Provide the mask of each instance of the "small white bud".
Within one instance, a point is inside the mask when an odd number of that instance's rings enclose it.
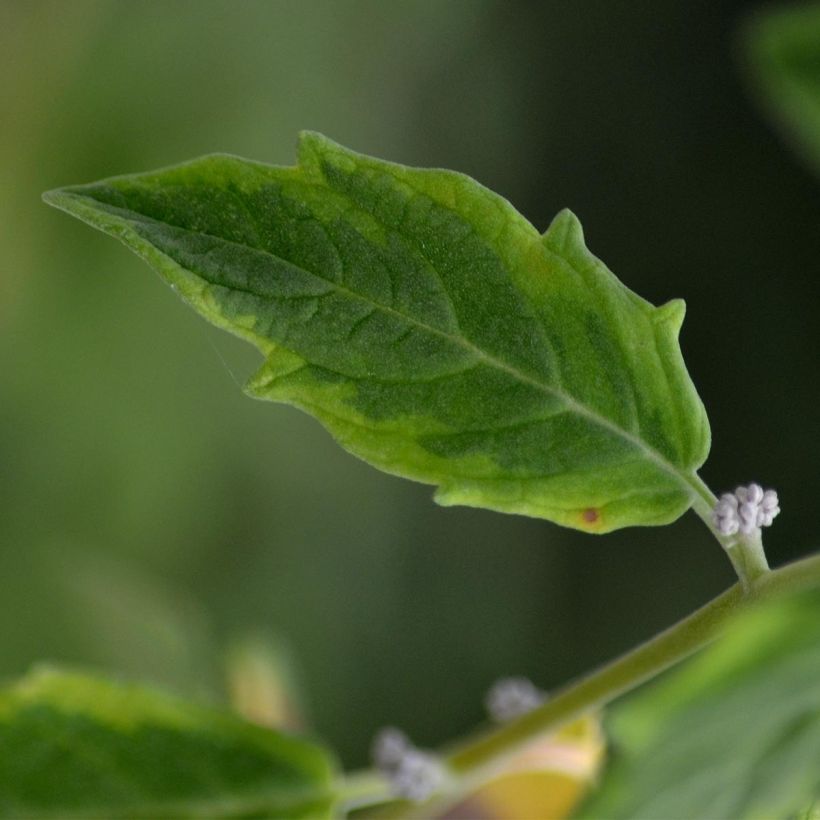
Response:
[[[753,483],[746,488],[746,495],[745,502],[755,505],[759,505],[763,498],[764,494],[761,486]]]
[[[757,505],[749,501],[741,502],[738,512],[738,516],[740,520],[740,531],[746,534],[750,534],[757,528],[757,515],[758,509]]]
[[[372,744],[371,751],[374,764],[388,780],[393,796],[419,802],[425,800],[442,786],[444,779],[444,769],[435,755],[419,749],[413,745],[402,731],[393,727],[386,727],[378,732]]]
[[[382,770],[398,766],[403,756],[413,747],[406,735],[400,730],[394,727],[385,727],[376,734],[371,746],[371,756],[376,767]]]
[[[729,536],[736,534],[739,530],[739,521],[735,518],[729,518],[725,519],[719,519],[714,522],[717,529],[722,535]]]
[[[740,532],[746,535],[752,535],[759,527],[770,526],[774,518],[780,511],[777,493],[773,490],[764,491],[760,485],[754,483],[747,486],[738,486],[734,493],[724,493],[716,503],[713,512],[713,523],[720,534],[727,536]]]
[[[390,777],[391,790],[395,796],[418,802],[426,800],[440,788],[444,779],[442,767],[434,756],[414,748],[407,752]]]
[[[769,526],[772,524],[774,516],[761,510],[758,512],[757,521],[757,526],[760,527]]]
[[[734,494],[724,493],[720,498],[715,507],[715,512],[724,516],[729,516],[738,511],[738,499]]]
[[[495,722],[502,723],[507,722],[531,711],[543,703],[548,695],[536,687],[530,680],[524,677],[512,677],[499,680],[490,689],[485,698],[485,706],[489,715]]]
[[[773,512],[775,516],[779,510],[779,503],[777,493],[772,490],[767,490],[764,495],[760,505],[763,510],[767,512]]]
[[[765,492],[761,501],[758,513],[758,526],[770,526],[774,518],[778,515],[780,511],[778,499],[776,492],[771,489]]]
[[[733,535],[738,532],[739,527],[738,508],[738,499],[733,493],[723,493],[714,508],[713,519],[716,528],[722,535]]]

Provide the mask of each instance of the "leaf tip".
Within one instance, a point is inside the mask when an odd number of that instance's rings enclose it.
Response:
[[[70,195],[69,193],[69,189],[63,188],[56,188],[44,192],[40,195],[43,202],[53,207],[64,210]]]
[[[90,197],[85,194],[82,188],[92,186],[71,186],[52,189],[41,194],[42,201],[48,205],[84,221],[89,221],[88,214],[94,210],[94,204]]]

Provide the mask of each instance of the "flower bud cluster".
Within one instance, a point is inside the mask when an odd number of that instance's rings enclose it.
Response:
[[[546,693],[537,688],[530,680],[524,677],[511,677],[498,680],[489,690],[485,698],[485,707],[491,719],[498,723],[505,723],[515,719],[531,711],[541,705],[546,699]]]
[[[713,521],[718,532],[727,536],[739,533],[747,535],[754,533],[760,527],[769,526],[780,511],[777,493],[772,489],[764,491],[759,484],[737,487],[734,493],[726,493],[722,494],[713,511]]]
[[[373,742],[371,751],[374,764],[388,780],[392,794],[396,797],[418,802],[426,800],[442,786],[444,779],[444,770],[437,757],[414,746],[403,732],[396,728],[386,727],[377,734]]]
[[[421,803],[442,788],[446,777],[445,767],[437,756],[414,745],[403,731],[393,727],[387,727],[380,730],[375,737],[371,749],[371,755],[374,765],[388,781],[393,796]],[[489,715],[495,722],[504,723],[515,719],[535,709],[546,700],[547,695],[525,677],[512,677],[499,680],[489,690],[485,699],[485,705]]]

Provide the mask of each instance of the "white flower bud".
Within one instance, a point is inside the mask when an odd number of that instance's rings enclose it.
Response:
[[[398,766],[402,758],[412,746],[405,733],[394,727],[385,727],[378,732],[373,741],[371,748],[371,756],[376,767],[382,770]]]
[[[402,731],[393,727],[386,727],[378,732],[371,747],[371,753],[374,764],[388,780],[393,796],[419,802],[425,800],[441,787],[444,780],[444,769],[435,755],[419,749],[413,745]]]
[[[758,512],[757,521],[757,526],[760,527],[769,526],[772,524],[774,516],[761,510]]]
[[[775,516],[779,510],[779,503],[777,493],[772,490],[767,490],[764,495],[760,505],[763,510],[767,512],[774,512]]]
[[[754,483],[745,488],[745,502],[755,505],[759,505],[763,498],[764,494],[761,486]],[[738,488],[739,491],[744,488]]]
[[[443,770],[435,757],[429,754],[414,748],[407,752],[390,777],[391,790],[395,796],[418,802],[426,800],[441,787],[443,780]]]
[[[732,493],[723,493],[718,502],[716,509],[722,511],[727,515],[738,510],[738,499],[736,495]]]
[[[717,531],[724,536],[736,535],[737,531],[750,536],[761,526],[769,526],[780,511],[777,493],[773,490],[764,491],[760,485],[754,483],[747,486],[738,486],[734,493],[724,493],[716,503],[713,512],[713,522]]]
[[[733,535],[737,533],[739,529],[738,506],[738,499],[734,494],[728,493],[724,493],[720,498],[714,509],[713,518],[716,529],[723,535]]]
[[[507,722],[531,711],[543,703],[546,698],[546,694],[540,690],[528,679],[524,677],[512,677],[499,680],[490,689],[485,698],[485,708],[492,719],[499,723]]]
[[[750,534],[757,528],[757,515],[758,509],[757,505],[749,501],[745,501],[739,505],[738,515],[740,523],[739,525],[740,531],[746,534]]]

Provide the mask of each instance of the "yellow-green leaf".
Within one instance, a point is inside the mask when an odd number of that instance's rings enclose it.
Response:
[[[297,167],[268,166],[228,156],[212,155],[173,168],[49,192],[45,200],[123,241],[154,267],[202,316],[256,344],[266,359],[247,389],[254,396],[293,404],[316,416],[345,448],[386,471],[437,485],[436,500],[538,516],[587,531],[602,532],[627,525],[668,523],[693,503],[696,470],[708,455],[709,433],[705,412],[684,367],[677,339],[685,306],[676,299],[657,309],[633,293],[586,249],[579,221],[567,210],[560,213],[543,236],[507,202],[466,176],[447,171],[414,169],[358,155],[315,133],[301,135]]]
[[[113,682],[86,675],[43,669],[0,691],[0,817],[107,818],[228,818],[232,817],[311,818],[330,817],[333,802],[331,761],[323,750],[304,741],[252,725],[220,710],[192,704],[144,687]]]

